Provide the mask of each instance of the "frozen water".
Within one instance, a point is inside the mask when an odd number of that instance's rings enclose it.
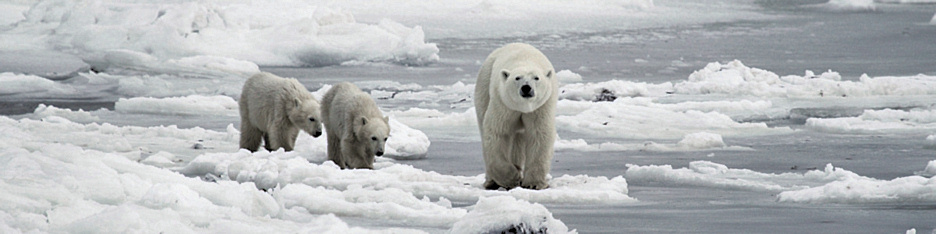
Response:
[[[933,157],[936,85],[933,11],[932,1],[708,1],[636,0],[614,1],[336,1],[149,1],[17,0],[0,3],[0,114],[0,232],[97,232],[244,233],[267,232],[341,233],[499,233],[504,231],[610,233],[633,232],[779,233],[852,232],[891,233],[933,229],[936,163]],[[557,114],[558,135],[548,190],[483,190],[484,173],[473,103],[474,82],[480,62],[492,49],[509,42],[533,43],[552,59],[561,83]],[[262,70],[298,79],[318,98],[337,81],[352,81],[372,96],[392,122],[387,157],[378,157],[374,170],[341,170],[326,159],[325,140],[300,133],[295,151],[249,152],[237,148],[239,119],[236,102],[245,78]]]

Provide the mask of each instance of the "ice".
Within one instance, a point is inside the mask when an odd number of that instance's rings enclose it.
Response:
[[[694,133],[688,134],[681,140],[676,144],[679,146],[689,148],[705,149],[714,148],[723,148],[727,146],[724,142],[721,135],[705,132]]]
[[[610,142],[606,142],[595,144],[589,144],[586,140],[580,139],[567,140],[558,138],[554,146],[556,151],[567,150],[582,151],[589,152],[602,151],[606,152],[611,151],[637,151],[660,152],[679,152],[719,150],[724,151],[754,151],[750,148],[741,146],[729,146],[722,140],[720,135],[711,133],[702,132],[686,134],[683,138],[674,144],[659,143],[652,141],[634,144],[630,144]]]
[[[628,165],[625,176],[631,184],[651,184],[697,186],[725,189],[778,192],[778,202],[839,203],[889,203],[932,202],[936,200],[936,177],[909,176],[896,178],[892,180],[882,180],[858,175],[853,172],[827,164],[823,170],[813,170],[802,173],[788,173],[776,174],[762,173],[744,169],[733,169],[721,164],[705,161],[695,161],[690,163],[688,168],[675,169],[668,165],[657,166],[653,165],[648,166]],[[934,163],[930,161],[926,170]]]
[[[507,232],[514,233],[578,233],[574,230],[570,231],[562,222],[554,218],[550,212],[543,206],[539,204],[531,204],[522,200],[518,200],[507,196],[497,196],[493,197],[481,198],[468,214],[455,223],[450,233],[454,234],[489,233]]]
[[[147,114],[170,115],[228,115],[239,116],[238,103],[233,98],[226,96],[213,96],[191,95],[190,96],[180,97],[159,98],[139,97],[125,99],[121,98],[115,104],[115,110],[122,113]]]
[[[575,82],[581,82],[582,80],[582,76],[573,72],[569,70],[562,70],[557,72],[556,72],[555,76],[559,81],[564,83]]]
[[[722,94],[764,97],[808,98],[825,97],[850,97],[931,95],[936,94],[936,77],[924,75],[901,77],[870,77],[866,75],[861,76],[859,81],[843,81],[839,73],[830,71],[817,75],[811,71],[806,71],[804,76],[789,75],[781,77],[772,72],[756,68],[748,67],[736,60],[725,64],[717,63],[709,63],[706,67],[691,74],[688,81],[675,84],[675,92],[681,94]]]
[[[835,133],[848,133],[865,134],[886,133],[916,131],[930,131],[936,128],[936,110],[922,109],[901,110],[886,109],[882,110],[866,110],[859,116],[855,117],[833,118],[813,118],[807,119],[806,127],[819,131]]]
[[[875,4],[875,0],[829,0],[829,2],[822,5],[821,6],[827,9],[838,11],[874,11],[876,8]]]
[[[767,135],[789,133],[791,129],[784,127],[770,127],[763,123],[743,123],[733,120],[730,116],[714,111],[705,112],[692,109],[685,110],[676,105],[654,103],[651,98],[619,98],[613,102],[587,102],[562,100],[557,104],[559,111],[556,122],[559,129],[594,135],[627,139],[676,139],[681,138],[686,134],[704,131],[722,135],[737,136]]]
[[[311,160],[315,162],[325,162],[321,164],[312,163],[295,152],[264,152],[250,153],[242,151],[236,153],[219,153],[199,155],[180,171],[188,176],[206,176],[242,182],[255,182],[259,188],[270,188],[290,184],[304,184],[308,186],[342,190],[359,187],[371,190],[397,189],[406,191],[417,197],[428,197],[434,199],[445,198],[449,200],[465,202],[475,202],[479,197],[499,195],[507,195],[533,202],[563,204],[626,204],[637,201],[627,195],[627,181],[620,177],[614,178],[564,175],[550,180],[550,189],[541,191],[518,189],[507,191],[498,191],[484,190],[481,185],[484,181],[483,175],[469,177],[444,175],[435,172],[419,170],[411,166],[377,161],[374,170],[341,170],[333,163],[322,158]]]
[[[936,176],[936,160],[932,160],[927,163],[927,165],[923,171],[917,172],[916,173],[916,174],[921,176],[932,177]]]
[[[8,72],[0,73],[0,95],[7,95],[30,96],[39,94],[54,95],[58,96],[71,94],[77,92],[76,90],[69,86],[61,84],[45,78],[33,75],[16,74]]]
[[[468,177],[443,175],[384,160],[378,161],[376,170],[341,170],[330,161],[320,164],[325,157],[310,158],[308,150],[298,147],[294,152],[236,150],[236,129],[230,127],[227,133],[198,129],[180,129],[173,127],[119,127],[107,124],[78,124],[53,114],[83,118],[96,112],[70,112],[45,105],[39,112],[50,114],[41,120],[0,118],[0,166],[0,202],[0,214],[5,230],[52,232],[66,231],[165,232],[194,232],[278,230],[288,232],[315,230],[366,232],[372,231],[351,226],[335,216],[367,218],[376,222],[404,222],[413,227],[448,229],[468,217],[494,221],[507,225],[560,231],[568,229],[541,205],[529,202],[561,204],[625,204],[637,201],[627,195],[627,182],[621,177],[613,178],[565,175],[551,180],[552,189],[544,191],[517,189],[509,191],[491,191],[482,189],[483,175]],[[488,197],[507,210],[491,213],[491,204],[483,202]],[[201,143],[215,147],[192,149],[190,139],[202,139]],[[178,167],[179,160],[193,154],[198,156],[184,167]],[[477,205],[468,209],[453,207],[450,200]],[[170,168],[179,168],[184,174],[199,175],[204,179],[186,177]],[[410,233],[416,230],[392,228],[382,231]]]
[[[32,44],[36,47],[65,51],[79,56],[90,64],[103,68],[115,61],[107,56],[114,50],[127,50],[151,55],[160,61],[198,56],[217,56],[253,62],[262,65],[334,65],[351,60],[386,62],[421,65],[438,61],[438,49],[435,44],[425,43],[423,30],[418,26],[408,27],[390,20],[367,24],[357,22],[350,13],[307,2],[291,0],[265,1],[184,1],[178,2],[140,1],[129,3],[57,0],[53,1],[41,1],[30,8],[23,19],[6,32],[8,43]]]
[[[802,189],[848,179],[871,179],[840,168],[833,167],[830,163],[823,170],[812,170],[805,173],[783,173],[779,174],[763,173],[745,169],[733,169],[721,164],[705,161],[692,161],[687,168],[674,169],[671,165],[656,165],[642,166],[628,164],[625,176],[631,184],[650,184],[699,186],[726,189],[774,192]]]
[[[870,178],[849,178],[842,180],[834,181],[824,185],[800,190],[782,192],[778,196],[780,202],[828,203],[902,203],[925,202],[936,202],[936,177],[928,178],[917,176],[909,176],[886,180],[882,180]]]

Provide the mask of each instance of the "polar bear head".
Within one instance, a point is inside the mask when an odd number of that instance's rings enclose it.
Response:
[[[551,97],[558,83],[554,76],[554,72],[550,70],[537,69],[533,67],[522,66],[512,69],[503,69],[498,73],[501,83],[499,92],[500,98],[507,107],[513,110],[524,113],[528,113],[537,109],[548,101]]]
[[[316,99],[305,99],[295,98],[288,112],[288,118],[292,124],[314,137],[319,137],[322,133],[323,126],[321,121],[320,104]]]
[[[349,158],[347,163],[350,168],[373,168],[374,156],[382,156],[385,151],[385,144],[389,136],[390,130],[388,117],[379,118],[359,117],[355,122],[353,126],[354,136],[357,140],[364,148],[364,158]]]

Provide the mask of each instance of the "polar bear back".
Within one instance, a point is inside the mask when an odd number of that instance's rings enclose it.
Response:
[[[267,126],[270,121],[282,118],[286,118],[286,116],[274,116],[275,108],[286,108],[286,104],[298,99],[305,102],[306,101],[314,100],[314,97],[306,90],[304,86],[295,79],[282,78],[267,72],[263,72],[250,77],[245,83],[245,87],[250,87],[244,89],[241,98],[247,106],[244,113],[252,124],[264,132],[268,132]]]
[[[363,117],[374,118],[381,118],[383,117],[376,104],[369,94],[365,93],[356,86],[348,82],[342,82],[335,85],[327,92],[322,101],[322,115],[327,129],[342,129],[346,127],[345,124],[352,124],[355,118]]]

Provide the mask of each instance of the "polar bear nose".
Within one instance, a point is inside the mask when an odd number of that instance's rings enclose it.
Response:
[[[520,90],[521,92],[521,96],[524,98],[530,98],[534,96],[534,92],[531,86],[529,85],[523,85]]]
[[[376,156],[381,156],[385,153],[382,151],[378,151],[374,154],[376,154]]]
[[[317,137],[321,136],[322,132],[320,131],[315,131],[312,135],[313,137]]]

